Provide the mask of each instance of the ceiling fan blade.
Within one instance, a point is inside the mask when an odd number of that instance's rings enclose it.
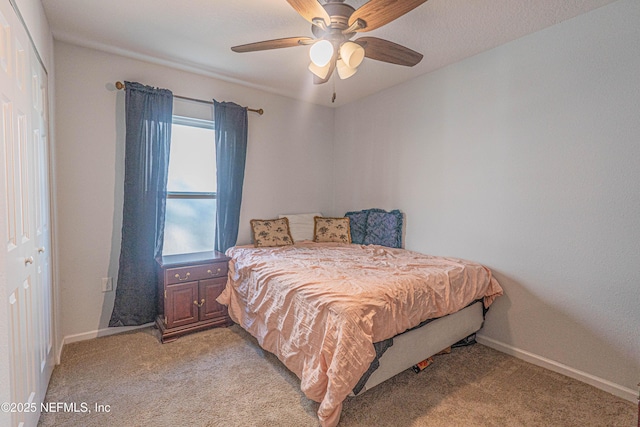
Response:
[[[322,18],[327,26],[331,24],[331,19],[329,15],[321,4],[316,0],[286,0],[303,18],[312,23],[314,18]]]
[[[359,32],[365,32],[373,30],[382,26],[398,18],[426,2],[428,0],[370,0],[354,12],[349,19],[349,25],[353,24],[359,19],[365,21],[366,27],[356,30]]]
[[[365,55],[367,58],[399,65],[410,66],[414,66],[422,60],[423,55],[408,48],[398,44],[382,39],[374,37],[360,37],[354,41],[361,45],[365,50]]]
[[[314,39],[307,37],[292,37],[288,38],[284,38],[264,41],[231,47],[231,50],[238,53],[284,48],[310,44],[314,42]]]

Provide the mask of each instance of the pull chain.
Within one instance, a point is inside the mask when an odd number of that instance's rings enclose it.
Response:
[[[332,79],[333,91],[333,93],[331,101],[333,103],[335,103],[336,98],[335,81],[335,75],[330,79]]]

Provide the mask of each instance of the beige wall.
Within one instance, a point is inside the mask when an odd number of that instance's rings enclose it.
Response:
[[[479,261],[491,267],[507,293],[490,309],[482,336],[487,344],[591,383],[632,400],[640,377],[640,273],[640,221],[640,13],[640,2],[631,0],[617,2],[336,110],[335,213],[371,207],[398,208],[406,213],[406,248],[438,255],[455,256]]]
[[[333,110],[300,102],[190,73],[63,43],[55,42],[56,61],[57,155],[57,204],[62,334],[67,342],[92,337],[108,325],[115,292],[101,293],[101,277],[113,277],[116,283],[121,234],[124,167],[124,91],[115,91],[114,82],[127,80],[170,89],[175,94],[194,98],[227,101],[265,110],[264,116],[249,113],[249,137],[239,243],[250,243],[249,219],[275,217],[280,213],[327,212],[331,209],[331,184],[333,121]]]

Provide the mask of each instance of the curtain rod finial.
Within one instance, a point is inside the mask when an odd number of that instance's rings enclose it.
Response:
[[[115,87],[119,90],[121,90],[125,88],[125,86],[122,82],[118,81],[115,83]]]

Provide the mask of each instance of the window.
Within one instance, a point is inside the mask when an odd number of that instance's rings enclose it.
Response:
[[[168,178],[164,244],[163,255],[210,251],[214,249],[214,237],[216,217],[216,170],[215,139],[213,121],[174,116],[173,123]]]

